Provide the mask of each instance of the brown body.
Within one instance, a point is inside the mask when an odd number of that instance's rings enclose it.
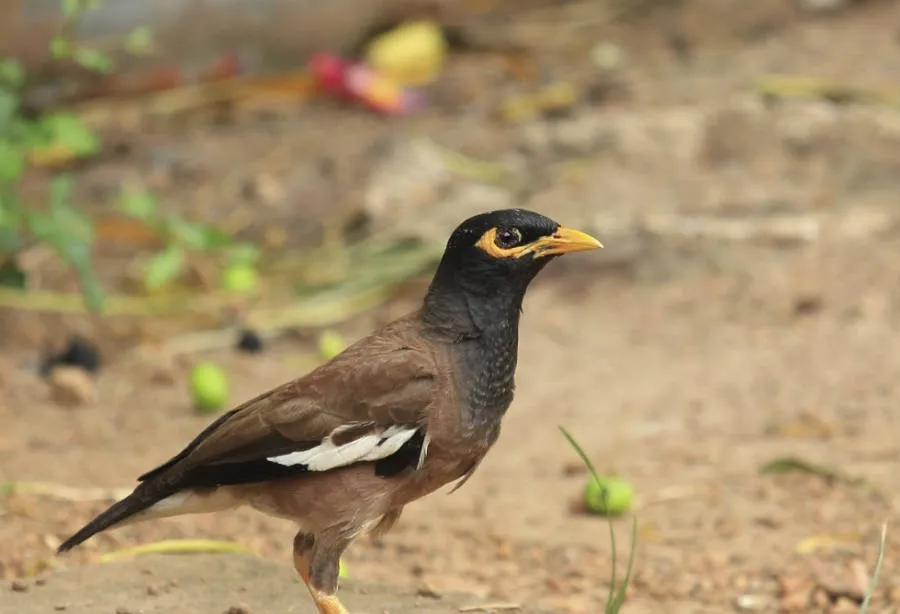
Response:
[[[409,421],[421,418],[429,435],[426,459],[421,467],[388,477],[379,477],[372,471],[371,462],[317,474],[307,474],[277,482],[228,487],[226,497],[237,503],[245,503],[265,513],[298,521],[300,531],[307,533],[336,532],[352,537],[371,529],[384,520],[379,529],[386,530],[393,524],[405,505],[457,480],[464,480],[476,467],[497,439],[499,427],[489,432],[473,431],[461,423],[457,405],[458,376],[451,345],[423,338],[417,312],[393,323],[341,355],[341,360],[326,364],[293,385],[297,395],[334,387],[350,397],[361,384],[371,390],[372,383],[368,377],[377,378],[388,363],[378,362],[374,372],[367,374],[365,368],[353,370],[351,377],[344,376],[343,361],[371,361],[373,348],[383,358],[396,352],[416,358],[404,358],[393,364],[397,376],[407,369],[429,374],[434,378],[418,392],[429,395],[431,400],[421,412],[414,392],[407,392],[411,401],[407,416],[396,415],[405,407],[392,390],[384,390],[386,398],[372,414],[385,410],[393,420]],[[442,392],[431,397],[431,389]],[[388,389],[391,379],[382,381]]]
[[[168,462],[141,476],[133,493],[98,516],[59,546],[62,553],[101,531],[135,521],[249,505],[265,513],[294,521],[299,529],[294,541],[294,563],[322,614],[347,614],[336,596],[340,556],[351,541],[364,531],[385,532],[398,520],[404,506],[454,481],[460,486],[472,474],[499,436],[501,420],[513,399],[520,309],[527,285],[554,255],[600,247],[594,238],[560,226],[548,218],[522,210],[504,210],[471,217],[453,232],[421,309],[382,328],[308,374],[265,393],[222,415]]]

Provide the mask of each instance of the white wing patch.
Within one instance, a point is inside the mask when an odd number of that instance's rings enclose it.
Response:
[[[418,431],[417,427],[409,427],[394,425],[380,432],[370,433],[341,445],[336,445],[333,440],[334,433],[323,440],[321,444],[310,449],[267,458],[271,462],[285,466],[304,465],[311,471],[325,471],[364,461],[376,461],[390,456],[398,451]]]

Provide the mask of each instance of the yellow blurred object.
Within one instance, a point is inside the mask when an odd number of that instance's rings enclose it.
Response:
[[[439,25],[431,21],[412,21],[401,25],[373,39],[366,51],[365,61],[368,65],[403,86],[420,85],[433,82],[440,73],[447,51],[447,44]]]
[[[580,90],[575,84],[568,82],[556,82],[530,95],[513,97],[503,102],[499,112],[500,118],[504,121],[512,123],[528,120],[540,115],[565,112],[578,104],[582,94]]]

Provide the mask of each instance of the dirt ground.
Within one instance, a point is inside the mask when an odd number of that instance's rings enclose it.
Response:
[[[762,100],[753,83],[770,72],[829,78],[864,85],[900,88],[900,2],[859,2],[836,14],[811,13],[782,2],[732,3],[694,0],[615,24],[586,21],[568,31],[574,41],[614,43],[624,54],[619,93],[561,116],[509,127],[492,118],[497,101],[522,84],[492,88],[494,65],[486,58],[456,58],[424,115],[388,121],[318,103],[293,112],[212,126],[159,127],[136,138],[129,157],[110,159],[84,172],[85,193],[99,196],[128,177],[143,176],[170,207],[208,218],[247,205],[246,182],[264,175],[279,189],[254,204],[254,226],[283,225],[291,245],[315,235],[325,210],[366,210],[377,228],[438,239],[471,211],[514,204],[536,209],[599,235],[607,252],[556,263],[532,286],[523,314],[517,395],[499,442],[471,482],[450,497],[440,492],[409,507],[397,527],[378,544],[363,538],[348,551],[351,612],[425,612],[422,595],[446,596],[434,614],[480,603],[513,604],[571,614],[602,612],[611,565],[608,524],[572,509],[587,478],[556,426],[573,431],[602,472],[617,473],[634,483],[638,537],[634,576],[624,613],[855,612],[874,565],[882,523],[889,525],[882,572],[870,612],[900,612],[899,542],[900,376],[900,113],[884,105]],[[0,612],[237,612],[307,611],[306,594],[289,572],[290,525],[247,511],[155,522],[101,535],[60,561],[51,556],[55,545],[107,504],[15,492],[0,497],[0,575],[13,584],[0,590]],[[228,368],[235,403],[308,370],[313,349],[305,337],[280,339],[261,355],[195,353],[173,366],[111,360],[95,379],[96,401],[76,409],[57,405],[34,368],[42,344],[71,330],[93,331],[88,320],[0,312],[4,337],[0,342],[0,480],[43,481],[78,487],[122,488],[172,454],[210,420],[191,411],[179,367],[212,356]],[[264,559],[203,555],[86,567],[111,549],[178,536],[238,540]],[[519,181],[514,188],[480,184],[436,170],[420,134],[448,148],[508,164]],[[535,39],[547,31],[542,60],[550,74],[584,74],[585,68],[567,65],[559,27],[575,17],[559,8],[524,17],[515,27]],[[377,322],[416,306],[408,296],[340,327],[349,340],[364,334]],[[837,472],[763,474],[760,467],[790,456]],[[614,522],[623,563],[631,514]],[[356,593],[360,586],[378,587],[379,609]]]

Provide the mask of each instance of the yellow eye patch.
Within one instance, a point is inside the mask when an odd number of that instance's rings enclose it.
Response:
[[[476,244],[477,247],[489,255],[496,258],[519,258],[531,253],[537,258],[544,256],[559,255],[572,252],[590,250],[602,247],[601,243],[594,238],[582,232],[560,226],[552,235],[544,236],[529,243],[508,248],[501,248],[496,244],[497,228],[491,228],[482,235]]]
[[[496,241],[498,229],[494,227],[485,232],[477,242],[476,246],[491,256],[497,258],[518,258],[529,252],[529,244],[523,245],[519,245],[509,248],[503,248],[497,245]]]

